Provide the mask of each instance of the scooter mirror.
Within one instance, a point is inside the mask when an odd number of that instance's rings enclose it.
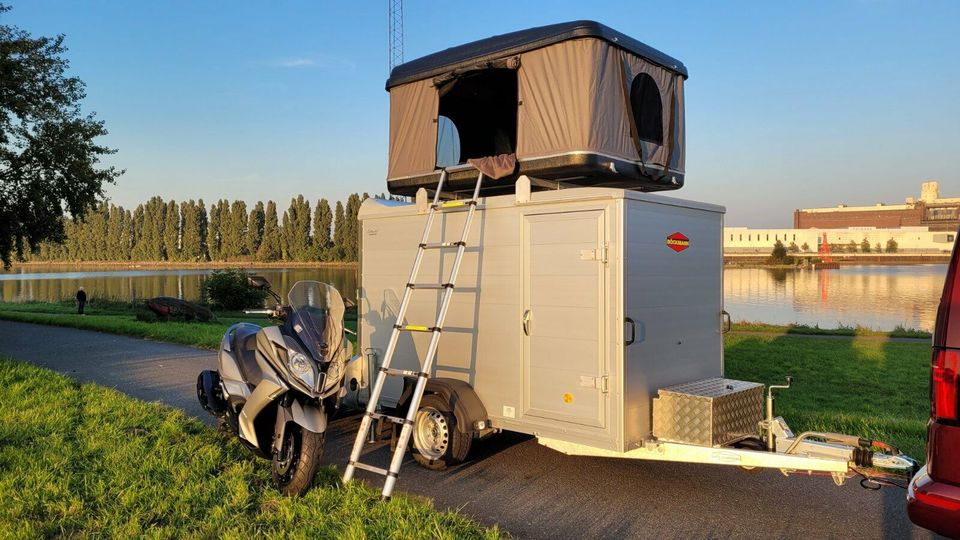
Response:
[[[251,287],[258,289],[264,289],[268,290],[272,287],[270,283],[265,277],[257,275],[252,275],[248,277],[248,282]]]

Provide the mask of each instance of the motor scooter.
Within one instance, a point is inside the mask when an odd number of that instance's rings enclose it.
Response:
[[[246,322],[233,325],[225,333],[218,351],[218,369],[200,372],[197,383],[198,399],[206,411],[219,418],[226,429],[237,436],[255,455],[272,461],[272,476],[275,486],[285,495],[302,496],[311,486],[323,452],[328,418],[338,407],[345,392],[342,382],[346,364],[352,353],[352,345],[346,337],[343,324],[344,304],[340,293],[333,286],[316,281],[299,281],[290,289],[286,306],[263,276],[250,276],[250,286],[266,290],[278,303],[273,309],[245,311],[266,314],[276,321],[277,325],[262,327]]]

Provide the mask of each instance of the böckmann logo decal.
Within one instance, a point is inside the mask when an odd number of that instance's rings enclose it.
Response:
[[[666,246],[677,252],[687,249],[690,245],[690,239],[678,231],[666,237]]]

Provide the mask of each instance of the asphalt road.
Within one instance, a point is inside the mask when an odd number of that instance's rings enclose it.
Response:
[[[749,474],[734,468],[566,456],[539,445],[529,437],[503,434],[478,444],[468,463],[444,472],[429,472],[408,459],[400,476],[399,490],[431,498],[437,507],[455,509],[483,523],[496,524],[520,538],[661,538],[805,537],[828,538],[933,538],[932,534],[911,525],[906,515],[903,490],[889,487],[877,492],[861,489],[855,480],[840,488],[826,477],[785,477],[771,470]],[[143,400],[164,402],[210,422],[195,400],[195,380],[199,370],[216,367],[216,353],[188,347],[81,330],[0,321],[0,354],[41,365],[83,381],[89,381],[115,388]],[[358,422],[354,416],[332,422],[324,461],[343,468]],[[385,467],[389,457],[385,442],[369,446],[369,462]]]

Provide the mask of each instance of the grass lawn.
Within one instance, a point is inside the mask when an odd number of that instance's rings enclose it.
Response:
[[[497,528],[487,529],[456,513],[436,511],[429,503],[399,495],[387,503],[379,503],[379,493],[354,483],[344,487],[332,466],[318,475],[318,486],[301,499],[286,498],[271,487],[267,462],[255,459],[235,441],[169,407],[132,399],[116,391],[90,384],[81,384],[51,371],[0,357],[0,529],[5,537],[80,537],[233,538],[280,537],[327,538],[497,538],[503,535]]]
[[[216,350],[225,331],[229,326],[238,322],[251,322],[262,326],[273,323],[263,315],[249,315],[238,312],[217,313],[217,320],[212,322],[163,322],[137,319],[137,314],[153,317],[151,313],[142,308],[123,302],[96,299],[87,304],[84,317],[77,315],[74,301],[65,301],[57,303],[39,302],[17,303],[0,303],[0,319],[93,330],[181,344]],[[345,325],[353,331],[356,327],[356,311],[348,311],[345,317]]]
[[[794,383],[792,389],[776,392],[776,414],[784,417],[796,433],[807,430],[840,432],[878,439],[899,447],[905,453],[924,462],[926,441],[926,425],[929,414],[930,345],[926,343],[892,342],[875,339],[805,339],[786,336],[727,335],[725,339],[726,377],[770,384],[783,384],[785,375],[793,375]]]

